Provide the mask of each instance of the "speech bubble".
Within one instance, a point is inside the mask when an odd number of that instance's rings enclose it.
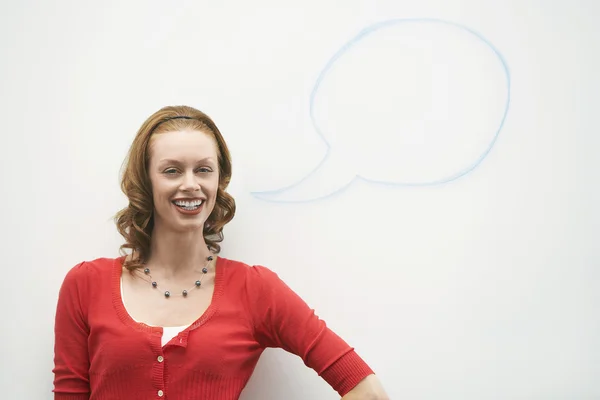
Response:
[[[251,192],[255,197],[272,202],[305,202],[319,200],[340,192],[358,178],[376,184],[419,187],[443,184],[465,176],[479,165],[492,149],[504,124],[510,103],[510,73],[506,62],[498,50],[480,34],[460,24],[436,19],[398,19],[378,23],[366,28],[337,51],[320,73],[310,97],[310,116],[314,129],[328,147],[325,157],[309,174],[291,185],[274,190]]]

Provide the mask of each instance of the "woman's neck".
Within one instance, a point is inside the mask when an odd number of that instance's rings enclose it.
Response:
[[[188,233],[175,232],[155,229],[152,234],[151,239],[151,246],[148,264],[154,270],[160,270],[165,277],[174,277],[188,274],[194,271],[199,271],[208,264],[207,258],[212,254],[208,249],[201,231],[192,231]]]

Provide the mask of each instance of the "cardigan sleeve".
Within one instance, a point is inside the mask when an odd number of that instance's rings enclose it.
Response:
[[[89,357],[87,343],[89,331],[81,302],[81,293],[85,291],[85,267],[84,263],[80,263],[71,269],[66,275],[60,288],[57,304],[54,330],[55,334],[54,355],[54,400],[88,400],[90,391],[89,380]]]
[[[374,373],[371,369],[357,354],[353,348],[327,326],[326,322],[318,317],[313,309],[271,270],[262,266],[251,266],[248,290],[252,297],[251,306],[254,324],[254,333],[257,341],[264,347],[281,348],[302,358],[305,364],[316,372],[342,397],[367,376]]]

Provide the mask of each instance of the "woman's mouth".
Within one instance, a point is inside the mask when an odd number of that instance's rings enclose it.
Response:
[[[197,200],[188,201],[182,200],[171,201],[176,207],[179,211],[185,214],[196,214],[200,212],[204,200],[199,199]]]

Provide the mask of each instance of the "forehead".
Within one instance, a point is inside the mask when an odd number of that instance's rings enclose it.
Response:
[[[150,162],[157,162],[163,159],[174,159],[183,161],[190,160],[196,160],[200,158],[218,158],[218,151],[216,142],[212,133],[196,130],[185,130],[181,131],[174,131],[155,134],[150,138],[149,149]]]

